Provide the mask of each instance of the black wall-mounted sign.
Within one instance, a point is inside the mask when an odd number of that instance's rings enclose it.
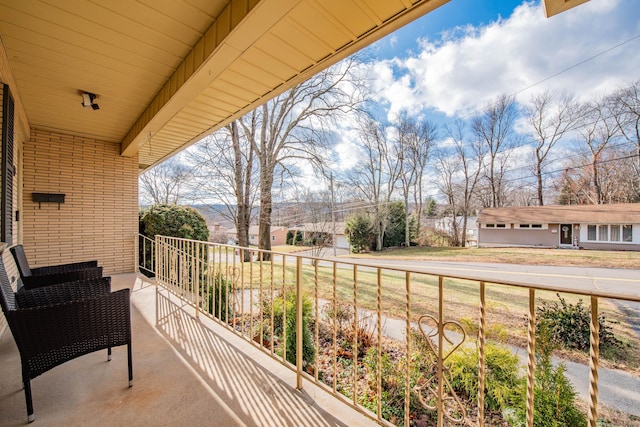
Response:
[[[60,210],[60,204],[65,202],[65,194],[45,193],[32,193],[32,198],[33,202],[39,203],[39,208],[41,208],[41,203],[58,203],[58,207]]]

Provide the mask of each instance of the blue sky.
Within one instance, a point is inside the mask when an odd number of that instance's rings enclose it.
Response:
[[[510,16],[516,6],[521,4],[523,0],[453,0],[448,3],[377,42],[373,47],[377,59],[390,59],[394,57],[406,57],[411,53],[415,53],[419,47],[416,43],[418,39],[427,37],[435,39],[439,39],[443,33],[449,31],[453,28],[470,24],[476,26],[482,26],[494,21],[499,17],[506,18]]]
[[[390,122],[403,112],[415,117],[429,119],[441,126],[460,118],[467,119],[478,113],[502,94],[514,95],[521,108],[527,106],[531,97],[544,91],[563,91],[583,100],[601,96],[640,78],[640,0],[594,0],[547,19],[539,0],[452,0],[447,4],[380,40],[366,49],[366,68],[372,86],[374,111],[379,120]],[[356,124],[345,122],[342,129],[336,130],[342,139],[336,146],[335,167],[339,170],[349,170],[360,158],[354,142],[358,138]]]

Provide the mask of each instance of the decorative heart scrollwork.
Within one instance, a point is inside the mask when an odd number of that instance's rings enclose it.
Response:
[[[468,424],[465,407],[457,396],[450,383],[449,379],[450,375],[449,368],[445,362],[464,342],[467,334],[459,323],[452,321],[444,321],[440,327],[438,320],[430,315],[424,315],[419,318],[418,325],[427,345],[428,356],[430,360],[429,366],[424,374],[423,381],[413,388],[421,405],[427,410],[438,411],[438,360],[439,356],[438,335],[442,333],[443,343],[447,343],[447,350],[443,348],[442,359],[443,370],[442,375],[442,407],[444,418],[455,424]]]

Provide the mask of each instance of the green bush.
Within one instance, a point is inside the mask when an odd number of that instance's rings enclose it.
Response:
[[[499,412],[506,408],[517,405],[520,397],[518,390],[521,379],[519,374],[520,366],[519,358],[507,348],[494,344],[487,343],[485,347],[485,408],[495,412]],[[476,347],[468,347],[459,350],[450,357],[451,386],[457,391],[461,393],[469,400],[477,403],[479,367],[479,355]]]
[[[565,375],[565,365],[561,363],[557,367],[552,364],[551,355],[557,344],[554,338],[554,330],[549,323],[542,322],[538,330],[538,335],[536,343],[536,360],[534,386],[534,427],[580,427],[586,425],[587,421],[585,415],[581,413],[576,405],[576,391]],[[521,405],[505,417],[515,426],[526,425],[526,404],[527,382],[524,377],[520,389],[522,400]]]
[[[233,315],[233,308],[232,285],[231,281],[219,275],[216,275],[213,286],[209,286],[208,293],[208,312],[223,322],[229,322]]]
[[[157,235],[183,238],[203,241],[207,241],[209,237],[209,231],[204,217],[196,210],[190,207],[173,205],[155,205],[139,212],[139,225],[140,233],[152,239]]]
[[[566,369],[564,363],[554,367],[549,358],[537,357],[534,387],[534,427],[581,427],[587,425],[586,417],[578,408],[575,403],[576,393],[573,386],[565,376]],[[526,426],[526,407],[524,403],[506,417],[513,425]],[[522,401],[526,403],[526,394],[527,386],[524,378],[520,389]]]
[[[557,345],[565,348],[588,352],[590,345],[590,330],[591,314],[590,309],[584,306],[581,298],[576,305],[568,303],[557,293],[559,301],[541,301],[541,305],[536,310],[536,332],[539,336],[542,328],[548,328],[552,342]],[[611,327],[606,322],[605,314],[601,313],[598,317],[599,328],[600,346],[603,350],[619,347],[623,344],[616,338]]]
[[[273,320],[274,334],[278,336],[282,337],[285,323],[284,310],[286,304],[286,360],[295,365],[296,361],[296,304],[294,291],[286,294],[286,303],[281,293],[273,299],[265,299],[263,303],[263,316],[265,320],[270,320],[273,309]],[[315,348],[311,326],[313,322],[313,307],[310,298],[303,294],[302,314],[303,322],[303,360],[305,364],[312,364],[315,359]]]
[[[350,216],[346,219],[345,226],[345,234],[351,246],[351,250],[355,253],[358,253],[370,249],[375,238],[371,219],[367,213],[358,213]]]

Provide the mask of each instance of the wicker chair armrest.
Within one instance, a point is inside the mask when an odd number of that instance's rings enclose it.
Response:
[[[31,272],[33,276],[56,274],[65,273],[98,267],[98,263],[95,259],[94,261],[90,261],[74,263],[65,264],[52,266],[47,266],[36,268],[31,268]]]
[[[60,364],[79,356],[110,347],[131,343],[130,296],[128,288],[101,296],[52,305],[21,309],[7,312],[6,316],[23,361],[23,369],[32,378]]]
[[[68,282],[83,280],[96,279],[102,277],[103,270],[102,267],[93,267],[87,269],[41,276],[35,276],[23,277],[22,280],[23,284],[26,289],[31,289],[39,287]]]
[[[56,304],[108,294],[111,292],[111,277],[104,277],[102,278],[62,283],[30,289],[22,288],[16,294],[18,305],[21,309],[25,308]]]

